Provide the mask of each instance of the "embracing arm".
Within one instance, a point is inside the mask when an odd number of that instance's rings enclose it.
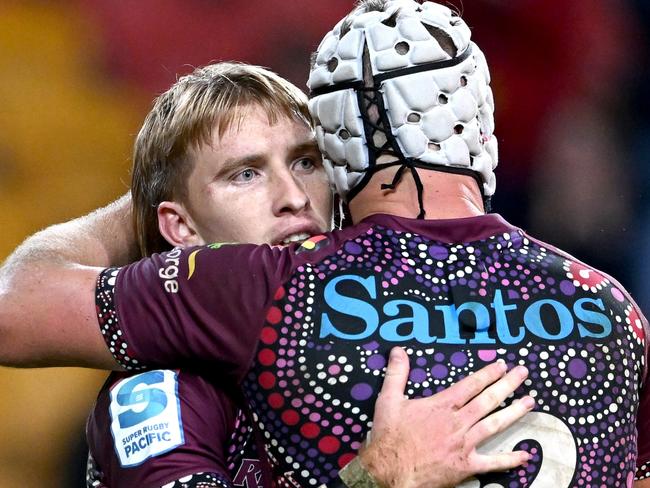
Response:
[[[78,219],[50,227],[31,236],[10,255],[0,268],[0,364],[8,366],[33,367],[71,365],[117,369],[118,367],[107,348],[98,326],[94,300],[96,279],[102,267],[123,264],[137,258],[137,248],[130,219],[131,207],[130,196],[126,195],[107,206]]]

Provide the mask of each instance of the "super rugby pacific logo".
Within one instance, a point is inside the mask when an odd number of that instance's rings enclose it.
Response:
[[[376,277],[372,275],[366,277],[353,274],[345,274],[334,277],[326,283],[322,292],[324,305],[320,311],[320,339],[335,338],[350,340],[365,340],[378,334],[382,340],[394,343],[415,341],[422,344],[486,345],[491,344],[518,344],[531,335],[543,341],[553,342],[574,338],[604,339],[612,333],[612,324],[606,313],[606,307],[602,299],[585,297],[561,301],[549,298],[525,301],[509,302],[501,289],[496,289],[490,301],[467,301],[452,303],[428,300],[423,296],[406,295],[402,298],[394,298],[378,295]]]

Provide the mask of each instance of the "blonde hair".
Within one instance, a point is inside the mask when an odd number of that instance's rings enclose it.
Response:
[[[257,105],[266,112],[271,125],[282,117],[288,117],[312,127],[306,97],[302,91],[276,74],[264,68],[245,64],[228,62],[208,65],[180,78],[172,87],[156,99],[135,141],[133,160],[132,186],[134,225],[142,256],[167,250],[171,247],[158,232],[157,207],[160,202],[167,200],[183,200],[186,196],[186,183],[193,166],[192,151],[203,144],[209,143],[215,129],[220,137],[236,121],[241,121],[242,107]]]

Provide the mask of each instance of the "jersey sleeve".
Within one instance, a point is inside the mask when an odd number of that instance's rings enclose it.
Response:
[[[237,407],[227,393],[201,376],[182,371],[154,370],[132,375],[113,373],[101,391],[87,424],[87,435],[95,476],[101,484],[113,487],[127,486],[158,487],[179,480],[210,480],[220,486],[231,486],[226,464],[227,448],[235,423]]]
[[[281,249],[264,246],[242,245],[213,245],[197,248],[172,250],[119,269],[105,269],[97,279],[96,302],[100,328],[109,349],[119,363],[129,370],[157,367],[182,367],[208,363],[225,377],[239,381],[251,362],[266,312],[283,277],[291,267],[291,257]]]

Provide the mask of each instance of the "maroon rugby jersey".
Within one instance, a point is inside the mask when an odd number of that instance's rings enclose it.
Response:
[[[199,486],[262,488],[263,484],[260,461],[249,422],[233,400],[238,396],[237,390],[229,391],[216,379],[207,374],[199,375],[186,371],[151,370],[137,374],[125,373],[112,373],[101,390],[87,423],[87,434],[90,460],[87,475],[87,487],[137,487],[141,488]],[[202,472],[202,476],[189,477]],[[177,481],[175,485],[167,484]]]
[[[494,215],[451,220],[418,220],[376,215],[346,230],[321,235],[287,248],[246,245],[217,245],[172,251],[117,270],[107,270],[99,277],[108,285],[98,292],[99,325],[115,358],[128,369],[163,366],[201,367],[242,385],[272,461],[278,486],[313,486],[329,482],[354,455],[370,427],[374,400],[380,387],[389,349],[400,344],[412,358],[407,394],[412,397],[430,396],[496,359],[529,367],[530,376],[518,394],[530,393],[537,401],[536,409],[485,446],[486,450],[525,448],[535,455],[527,467],[480,477],[468,485],[584,487],[589,486],[631,486],[635,475],[645,478],[650,455],[650,396],[643,387],[647,365],[647,321],[622,287],[610,277],[533,238]]]

